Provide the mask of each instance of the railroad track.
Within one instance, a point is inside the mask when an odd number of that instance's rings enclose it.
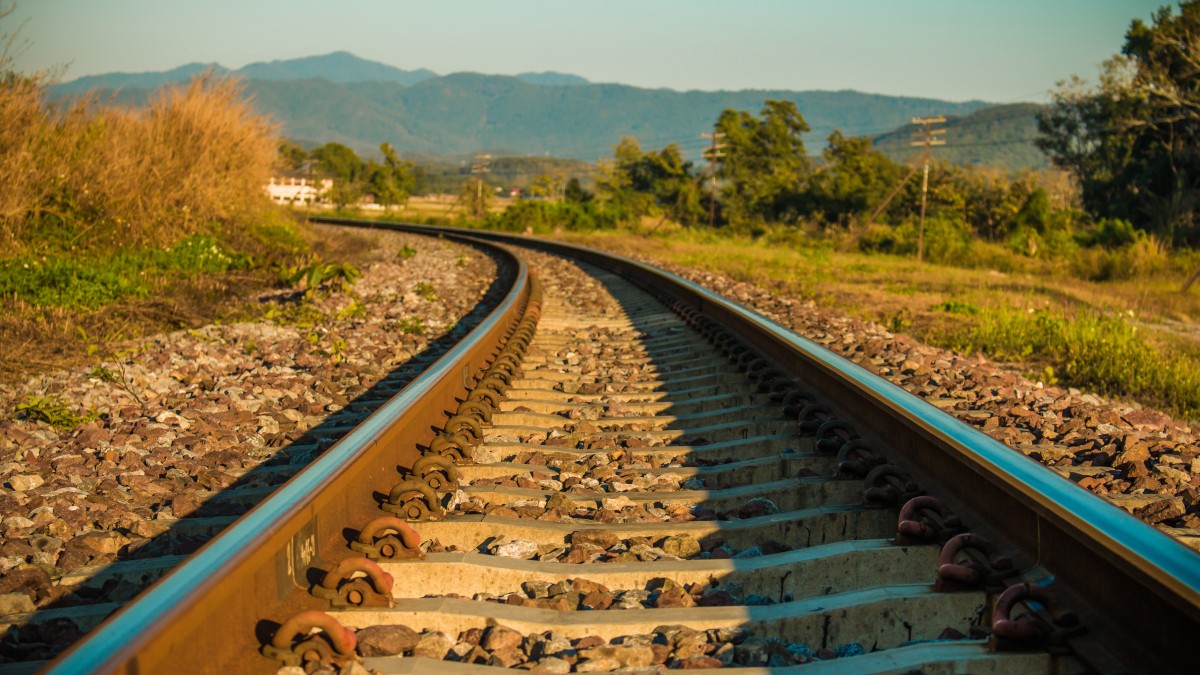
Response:
[[[511,292],[473,333],[262,504],[49,667],[51,672],[273,671],[283,665],[403,672],[488,672],[503,665],[552,672],[731,666],[850,672],[1061,672],[1183,669],[1190,656],[1187,639],[1200,623],[1200,569],[1193,554],[1164,535],[918,400],[700,288],[628,260],[542,243],[528,243],[578,256],[574,264],[526,249],[512,266]]]

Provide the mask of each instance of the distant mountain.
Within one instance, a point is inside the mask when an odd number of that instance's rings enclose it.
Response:
[[[590,84],[589,80],[577,75],[561,73],[550,71],[541,72],[539,73],[531,72],[516,74],[516,78],[530,84],[549,86],[577,86]]]
[[[1037,133],[1037,115],[1044,107],[1030,102],[992,106],[978,110],[964,116],[946,115],[945,133],[939,136],[946,144],[932,148],[932,156],[957,164],[980,164],[1013,169],[1025,168],[1044,169],[1050,166],[1048,158],[1034,143]],[[924,148],[911,146],[912,136],[920,131],[916,125],[908,124],[893,131],[874,137],[874,146],[894,159],[902,160],[921,154]]]
[[[151,89],[166,83],[186,82],[194,76],[209,71],[236,76],[249,80],[285,81],[322,78],[335,83],[386,82],[404,85],[412,85],[424,80],[437,77],[437,73],[426,69],[408,71],[358,57],[348,52],[340,51],[329,54],[295,59],[253,63],[232,71],[216,63],[207,64],[195,63],[164,72],[130,73],[115,73],[85,77],[53,86],[54,95],[72,95],[94,90],[137,89]]]
[[[69,82],[53,85],[50,90],[54,96],[76,95],[92,91],[112,90],[125,88],[134,89],[151,89],[167,84],[185,82],[200,74],[210,70],[221,73],[229,72],[218,64],[191,63],[169,71],[136,73],[121,72],[82,77]]]
[[[407,71],[381,63],[363,59],[343,50],[330,54],[296,59],[254,63],[237,70],[233,73],[247,80],[262,80],[283,81],[322,78],[338,83],[375,82],[390,82],[403,85],[411,85],[437,76],[435,72],[425,69]]]
[[[836,91],[743,90],[706,92],[640,88],[616,84],[595,84],[575,75],[547,72],[505,76],[464,73],[439,76],[427,70],[406,71],[339,51],[329,55],[249,65],[232,73],[243,77],[257,108],[280,123],[282,134],[307,146],[336,141],[361,152],[374,153],[381,142],[389,142],[402,153],[452,155],[488,152],[498,155],[539,155],[591,161],[611,155],[612,147],[624,136],[636,137],[645,149],[658,149],[675,142],[697,163],[704,142],[699,135],[710,130],[725,108],[758,113],[767,99],[793,100],[813,130],[805,136],[810,154],[818,154],[835,128],[848,135],[877,135],[875,145],[898,159],[918,151],[908,147],[910,118],[940,114],[947,116],[947,146],[933,150],[950,161],[996,163],[1010,167],[1045,165],[1045,159],[1032,145],[1037,105],[992,106],[982,101],[959,102]],[[193,64],[163,73],[121,73],[85,78],[53,87],[52,93],[63,97],[92,88],[120,89],[116,101],[132,104],[145,102],[153,86],[183,80],[210,67],[226,73],[216,65]]]
[[[987,105],[981,102],[960,103],[845,92],[746,91],[714,92],[654,90],[611,84],[560,86],[533,85],[513,77],[461,73],[425,80],[408,88],[388,83],[332,83],[325,80],[277,81],[250,80],[246,85],[259,108],[281,122],[283,134],[302,142],[338,141],[359,150],[372,150],[385,140],[403,152],[458,154],[487,151],[497,154],[547,155],[591,160],[610,155],[615,144],[624,136],[636,137],[647,150],[676,142],[694,159],[699,160],[700,134],[711,130],[720,113],[727,108],[758,112],[766,99],[793,99],[813,129],[807,141],[815,154],[835,128],[851,133],[896,128],[914,116],[938,113],[965,115]]]

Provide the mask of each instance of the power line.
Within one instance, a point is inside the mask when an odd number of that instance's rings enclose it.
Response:
[[[933,124],[944,124],[947,119],[943,116],[939,115],[935,117],[923,118],[912,118],[912,124],[923,126],[923,131],[913,136],[923,136],[922,140],[911,142],[911,146],[924,146],[923,178],[917,256],[918,263],[923,262],[923,239],[926,209],[929,167],[931,148],[935,146],[945,145],[945,140],[934,137],[945,133],[945,129],[934,129]]]
[[[705,150],[703,155],[707,160],[709,164],[708,169],[711,175],[710,196],[710,220],[709,225],[711,229],[715,224],[715,197],[717,186],[716,162],[725,155],[722,151],[726,144],[718,142],[718,139],[723,138],[727,135],[722,132],[715,132],[713,133],[704,133],[700,134],[701,138],[711,139],[711,146]]]
[[[492,157],[490,154],[481,154],[475,155],[471,169],[471,173],[478,176],[476,205],[475,203],[476,217],[483,217],[483,197],[482,193],[485,174],[491,171],[490,164]]]

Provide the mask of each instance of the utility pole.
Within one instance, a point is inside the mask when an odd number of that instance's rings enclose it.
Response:
[[[484,174],[490,173],[490,161],[493,157],[489,154],[476,154],[471,169],[472,174],[478,175],[477,190],[477,197],[475,205],[476,217],[483,218],[483,194]]]
[[[933,129],[932,125],[946,123],[944,116],[939,115],[934,117],[922,118],[912,118],[912,124],[924,126],[922,131],[913,133],[914,138],[921,137],[921,140],[911,142],[910,145],[915,147],[924,146],[923,163],[923,177],[917,258],[919,264],[923,261],[923,243],[930,157],[931,153],[931,147],[945,144],[945,140],[934,137],[945,133],[945,129]]]
[[[715,195],[717,186],[716,163],[718,159],[724,157],[722,150],[726,145],[723,143],[719,143],[717,139],[724,138],[726,134],[721,132],[716,132],[712,133],[702,133],[700,137],[711,139],[711,143],[710,147],[704,150],[703,155],[709,162],[710,182],[710,229],[714,227],[715,223]]]

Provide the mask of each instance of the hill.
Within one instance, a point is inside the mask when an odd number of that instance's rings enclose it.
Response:
[[[528,83],[533,84],[551,86],[577,86],[591,84],[588,80],[577,75],[547,71],[545,72],[531,72],[516,74],[516,78]]]
[[[162,73],[121,73],[85,78],[54,86],[53,94],[64,97],[90,89],[120,89],[116,100],[136,105],[146,100],[153,86],[187,79],[210,68],[242,77],[258,108],[280,122],[282,134],[307,146],[336,141],[361,152],[372,152],[385,140],[405,154],[463,155],[481,151],[499,155],[544,155],[592,161],[610,155],[613,146],[624,136],[636,137],[647,150],[676,142],[693,161],[700,161],[701,133],[709,131],[723,109],[758,111],[767,99],[793,100],[812,128],[806,139],[810,153],[817,155],[834,129],[849,135],[878,135],[877,146],[899,159],[911,154],[906,126],[912,117],[942,114],[949,118],[947,139],[954,139],[954,147],[938,148],[939,155],[956,161],[998,164],[1009,167],[1045,165],[1045,158],[1030,144],[1036,105],[990,106],[983,101],[956,102],[845,91],[746,90],[738,91],[681,91],[592,83],[576,75],[548,72],[505,76],[463,72],[441,76],[425,69],[406,71],[339,51],[329,55],[253,64],[232,72],[211,64],[193,64]]]
[[[193,63],[178,67],[169,71],[136,73],[120,72],[83,77],[64,83],[56,84],[49,88],[51,95],[56,97],[81,94],[91,91],[102,91],[122,89],[152,89],[163,85],[185,82],[196,76],[211,70],[220,73],[230,72],[217,63]]]
[[[964,116],[946,115],[945,134],[941,136],[947,144],[933,148],[933,156],[955,164],[976,164],[1005,167],[1010,169],[1025,168],[1043,169],[1049,167],[1049,160],[1034,143],[1037,133],[1036,119],[1043,106],[1029,103],[989,106]],[[894,160],[901,161],[923,153],[923,148],[910,146],[913,136],[921,131],[916,125],[908,124],[893,131],[874,137],[874,145]]]
[[[130,73],[122,72],[85,77],[52,86],[52,93],[57,96],[78,94],[93,90],[152,89],[166,83],[182,82],[210,70],[219,74],[236,76],[246,80],[286,81],[321,78],[337,83],[370,82],[388,82],[403,85],[410,85],[439,76],[428,69],[404,70],[381,63],[360,58],[348,52],[341,51],[324,55],[285,60],[252,63],[233,71],[215,63],[193,63],[165,72]]]
[[[367,82],[372,81],[410,85],[438,76],[432,70],[420,69],[411,71],[399,69],[389,65],[360,58],[348,52],[341,51],[325,55],[286,60],[278,60],[250,64],[232,73],[246,80],[260,80],[283,81],[322,78],[339,83]]]

